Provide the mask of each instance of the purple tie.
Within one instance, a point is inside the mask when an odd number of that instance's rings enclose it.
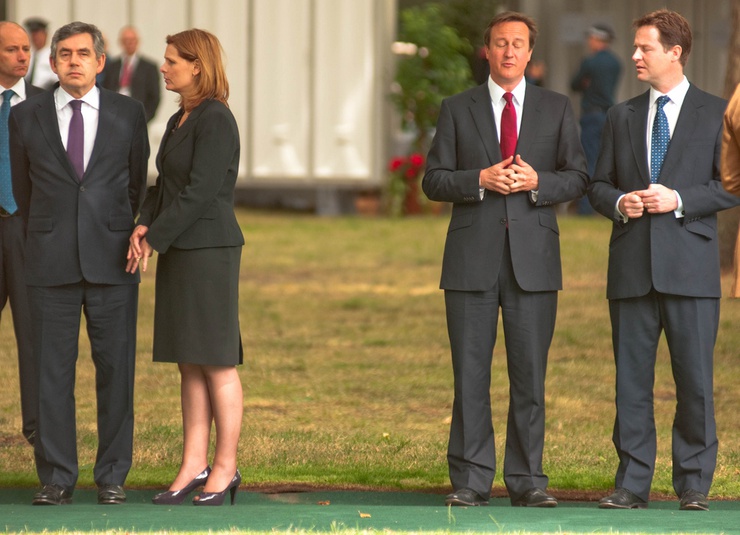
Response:
[[[84,124],[81,110],[82,100],[73,100],[68,104],[72,107],[73,113],[69,127],[67,147],[67,153],[80,181],[84,173]]]

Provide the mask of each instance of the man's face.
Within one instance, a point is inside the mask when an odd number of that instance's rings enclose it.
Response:
[[[31,39],[33,46],[34,50],[38,50],[43,49],[46,44],[47,39],[48,35],[46,30],[41,29],[31,32]]]
[[[648,83],[657,89],[665,82],[674,78],[677,69],[683,69],[680,65],[681,47],[677,46],[665,50],[659,39],[661,33],[653,26],[644,26],[637,29],[634,41],[634,52],[632,56],[637,72],[637,79]]]
[[[26,33],[22,28],[9,24],[0,25],[0,82],[4,87],[8,88],[16,84],[19,79],[25,76],[29,68],[30,52],[30,48],[29,39]]]
[[[520,82],[524,75],[526,67],[531,58],[532,51],[529,47],[529,29],[525,23],[517,21],[500,23],[491,28],[490,41],[485,53],[489,63],[491,79],[506,90],[511,90]]]
[[[95,85],[96,75],[102,71],[105,63],[105,54],[96,59],[91,33],[80,33],[58,42],[55,56],[51,62],[52,70],[58,75],[61,87],[75,98],[81,98]]]
[[[126,55],[129,56],[133,55],[136,51],[138,47],[138,37],[135,31],[131,29],[126,29],[121,32],[119,38],[119,42],[121,47]]]

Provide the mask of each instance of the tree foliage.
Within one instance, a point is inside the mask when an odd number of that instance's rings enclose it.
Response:
[[[416,45],[416,54],[399,56],[395,79],[396,83],[391,97],[401,114],[404,127],[417,129],[417,148],[425,149],[428,134],[436,123],[442,99],[468,88],[473,84],[470,67],[467,58],[471,51],[471,46],[465,39],[461,38],[455,29],[447,25],[443,17],[443,8],[438,3],[406,8],[400,14],[400,24],[398,40]]]

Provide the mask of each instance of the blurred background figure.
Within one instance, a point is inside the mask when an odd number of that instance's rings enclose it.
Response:
[[[26,81],[35,86],[45,89],[49,89],[59,80],[50,67],[50,48],[47,44],[48,40],[48,34],[47,30],[48,24],[44,19],[37,17],[32,17],[25,20],[24,23],[30,37],[31,47],[31,57],[28,71],[25,77]]]
[[[614,38],[614,31],[606,24],[596,24],[587,29],[586,42],[589,53],[583,60],[578,71],[571,82],[571,90],[582,93],[580,122],[581,130],[581,140],[587,160],[589,176],[593,176],[600,147],[601,133],[605,123],[607,110],[615,104],[615,94],[621,71],[621,64],[618,58],[610,49],[610,45]],[[577,213],[583,215],[594,214],[586,195],[578,201]]]
[[[138,53],[139,39],[138,33],[134,27],[128,26],[122,28],[119,34],[119,42],[122,52],[121,56],[107,62],[103,73],[102,82],[103,87],[131,97],[139,101],[144,105],[147,122],[151,121],[155,114],[160,101],[160,89],[158,68],[154,62],[145,58]]]

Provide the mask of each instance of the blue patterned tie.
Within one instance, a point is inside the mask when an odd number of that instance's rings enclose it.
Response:
[[[10,164],[9,151],[9,137],[8,122],[11,105],[10,100],[15,93],[11,90],[6,90],[2,93],[3,101],[0,110],[0,206],[11,215],[18,209],[12,193],[12,188]]]
[[[657,98],[657,109],[652,128],[651,150],[650,183],[657,183],[660,175],[664,160],[670,141],[670,131],[666,115],[663,108],[670,99],[664,95]]]

